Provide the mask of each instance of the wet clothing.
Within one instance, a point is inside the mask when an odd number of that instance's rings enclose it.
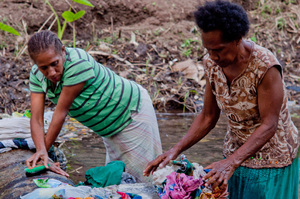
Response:
[[[30,91],[36,93],[45,93],[54,104],[57,104],[63,86],[72,86],[86,81],[85,85],[78,97],[76,97],[69,111],[69,115],[91,129],[96,133],[102,136],[111,136],[121,131],[132,121],[131,116],[131,111],[138,111],[141,103],[140,96],[140,91],[138,85],[134,82],[123,78],[117,75],[112,71],[95,61],[93,57],[81,49],[75,48],[66,48],[66,53],[62,80],[57,83],[55,88],[52,88],[50,80],[46,79],[42,73],[38,69],[36,65],[33,66],[30,74]]]
[[[276,66],[280,68],[282,75],[282,69],[279,62],[270,51],[252,42],[251,41],[252,47],[251,54],[247,68],[236,78],[232,82],[229,88],[227,84],[227,80],[222,70],[222,68],[217,65],[208,57],[206,57],[207,63],[205,67],[205,71],[208,78],[219,107],[227,116],[229,123],[229,127],[225,138],[223,155],[228,158],[237,149],[244,144],[251,135],[261,124],[261,119],[259,113],[257,89],[266,73],[271,67]],[[284,85],[284,98],[279,117],[277,130],[274,136],[252,157],[242,163],[242,165],[251,168],[278,168],[290,165],[296,156],[299,145],[298,131],[291,120],[287,104],[287,94]]]
[[[241,166],[237,168],[232,177],[230,178],[228,190],[230,199],[285,199],[298,199],[299,175],[299,156],[292,161],[294,162],[290,165],[282,168],[270,168],[254,169]]]
[[[147,164],[158,156],[162,153],[162,149],[158,126],[156,116],[153,108],[151,99],[147,92],[144,88],[140,87],[141,93],[141,97],[142,103],[139,112],[132,113],[132,117],[133,121],[120,133],[109,137],[102,137],[106,148],[106,163],[115,160],[119,160],[123,161],[126,165],[126,171],[131,174],[136,178],[137,182],[148,182],[152,181],[150,177],[143,176],[143,171]]]
[[[145,89],[134,82],[123,78],[117,75],[113,72],[95,61],[91,56],[81,49],[73,48],[66,48],[66,52],[63,76],[61,81],[57,83],[56,88],[51,89],[51,82],[45,78],[35,64],[32,68],[30,75],[30,88],[31,92],[40,93],[45,93],[53,103],[57,103],[63,86],[71,86],[86,81],[84,88],[79,95],[74,101],[70,109],[69,115],[91,129],[96,133],[102,136],[106,149],[106,163],[116,160],[122,160],[126,165],[126,171],[136,177],[138,182],[145,182],[147,178],[143,176],[143,170],[149,162],[162,153],[162,147],[155,112],[150,97]]]
[[[88,169],[85,174],[86,179],[86,183],[87,185],[91,185],[93,187],[104,187],[112,185],[118,185],[121,183],[121,179],[123,171],[125,171],[125,164],[121,161],[112,161],[105,166],[103,167],[96,167]]]

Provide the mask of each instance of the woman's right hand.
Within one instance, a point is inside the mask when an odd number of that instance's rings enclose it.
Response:
[[[152,175],[153,173],[158,167],[161,168],[165,167],[171,160],[175,160],[179,154],[173,148],[160,155],[155,159],[153,161],[149,162],[147,166],[143,172],[144,177],[145,176],[149,176],[151,172]]]
[[[69,174],[65,172],[65,171],[60,168],[60,163],[58,162],[56,163],[50,163],[50,167],[49,169],[54,172],[63,176],[68,177],[69,177]]]
[[[37,164],[37,162],[42,162],[46,168],[49,168],[48,163],[48,153],[45,149],[43,150],[39,150],[35,153],[29,158],[26,161],[26,166],[31,169],[32,168],[34,168]]]

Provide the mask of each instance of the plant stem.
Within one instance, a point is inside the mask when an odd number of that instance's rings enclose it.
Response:
[[[76,35],[75,30],[76,32],[75,27],[75,22],[73,22],[73,48],[77,47],[76,46],[76,44],[75,35]]]
[[[62,38],[62,34],[61,25],[59,19],[59,18],[56,12],[48,0],[45,0],[45,1],[48,5],[54,14],[56,18],[58,27],[58,38],[61,39]]]

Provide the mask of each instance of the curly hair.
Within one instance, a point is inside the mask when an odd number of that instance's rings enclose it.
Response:
[[[31,58],[33,59],[35,55],[36,55],[47,50],[51,47],[55,47],[54,48],[57,53],[60,53],[63,45],[61,41],[57,36],[56,34],[48,30],[43,30],[43,31],[35,33],[36,34],[32,35],[28,42],[28,51]]]
[[[249,29],[249,24],[248,17],[246,12],[240,5],[226,1],[218,0],[211,2],[206,2],[204,6],[199,7],[197,11],[194,12],[194,16],[197,24],[203,32],[207,32],[217,30],[219,30],[223,33],[222,40],[228,42],[234,41],[240,39],[248,33]]]

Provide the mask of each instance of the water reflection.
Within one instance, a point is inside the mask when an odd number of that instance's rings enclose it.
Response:
[[[70,174],[70,178],[76,183],[79,181],[84,181],[85,179],[84,175],[87,169],[99,166],[104,166],[105,162],[105,148],[100,136],[92,134],[90,136],[82,139],[82,141],[68,141],[63,146],[64,151],[67,156],[69,168],[67,172]],[[191,162],[196,162],[201,165],[205,166],[215,161],[223,159],[222,153],[224,136],[226,131],[227,121],[223,114],[221,116],[215,128],[202,140],[184,152],[184,153]],[[195,114],[178,114],[158,113],[157,116],[161,137],[163,150],[166,151],[179,141],[187,131],[196,116]],[[300,116],[300,111],[296,111],[299,113],[294,113],[295,117],[292,118],[298,129],[300,128],[300,118],[296,116]]]

